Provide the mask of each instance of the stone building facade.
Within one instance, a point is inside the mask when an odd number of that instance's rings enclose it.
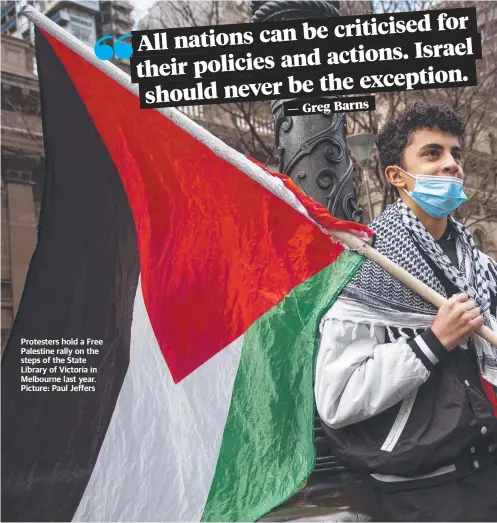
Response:
[[[2,56],[1,76],[2,80],[1,166],[2,170],[1,187],[2,264],[1,271],[1,322],[2,348],[7,338],[21,298],[26,275],[37,238],[37,222],[40,205],[43,176],[43,150],[41,121],[39,111],[39,96],[38,79],[33,72],[34,50],[31,44],[22,40],[2,34],[1,48]]]

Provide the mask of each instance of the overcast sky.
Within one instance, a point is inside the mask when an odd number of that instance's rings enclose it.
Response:
[[[131,0],[135,7],[132,14],[135,21],[135,23],[145,16],[148,10],[157,0]]]

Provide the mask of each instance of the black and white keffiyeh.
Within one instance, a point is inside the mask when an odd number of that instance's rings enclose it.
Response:
[[[421,253],[422,251],[441,272],[462,292],[466,293],[481,310],[487,326],[497,332],[496,310],[497,306],[497,263],[478,250],[471,235],[465,226],[449,217],[457,236],[456,243],[458,258],[460,266],[456,267],[420,221],[403,201],[399,200],[390,206],[369,226],[375,233],[374,248],[440,294],[447,296],[444,287]],[[385,271],[374,262],[367,260],[343,291],[342,295],[345,299],[352,300],[368,310],[368,316],[376,314],[380,323],[386,324],[381,317],[399,317],[399,313],[417,318],[433,317],[437,311],[435,307]],[[474,339],[481,374],[496,387],[497,385],[497,349],[475,334]]]

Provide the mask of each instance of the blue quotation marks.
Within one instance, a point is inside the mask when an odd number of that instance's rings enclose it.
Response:
[[[130,38],[133,34],[129,33],[129,34],[124,35],[115,40],[114,46],[102,43],[106,40],[113,39],[113,35],[109,35],[99,38],[95,44],[94,49],[95,55],[101,60],[109,60],[113,58],[114,54],[117,58],[124,59],[130,58],[134,52],[131,44],[121,41],[126,38]]]

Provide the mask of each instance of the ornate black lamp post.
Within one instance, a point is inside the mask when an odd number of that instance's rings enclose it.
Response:
[[[333,216],[355,221],[360,221],[363,211],[357,201],[352,178],[352,163],[348,153],[346,142],[346,125],[345,116],[341,113],[326,115],[296,116],[283,116],[283,104],[285,100],[272,101],[271,108],[276,121],[275,132],[275,139],[278,152],[280,172],[289,175],[305,193],[328,208]],[[251,1],[253,23],[312,18],[340,16],[338,1],[274,1]]]
[[[333,216],[353,221],[360,221],[363,211],[357,201],[352,175],[353,166],[348,152],[345,114],[317,115],[292,117],[283,115],[283,100],[275,100],[270,104],[275,118],[275,140],[279,158],[279,171],[291,177],[304,192],[326,207]],[[336,461],[329,443],[322,430],[319,419],[316,412],[315,424],[316,466],[305,490],[288,503],[285,507],[301,507],[302,516],[309,515],[309,507],[319,505],[316,496],[323,499],[331,522],[338,512],[348,520],[368,520],[368,501],[361,491],[360,484],[355,475],[347,473]],[[252,19],[254,23],[339,16],[339,1],[298,0],[251,1]],[[267,521],[280,516],[280,512],[267,515]],[[293,518],[299,520],[299,514],[294,513]]]

